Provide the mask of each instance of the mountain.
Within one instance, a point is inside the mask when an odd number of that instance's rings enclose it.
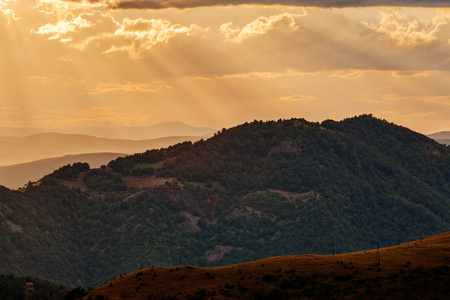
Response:
[[[13,137],[0,137],[0,166],[5,166],[35,161],[43,159],[59,157],[71,154],[102,153],[122,153],[131,154],[139,152],[143,152],[149,149],[165,147],[184,141],[196,141],[203,137],[185,136],[168,137],[146,140],[138,140],[140,141],[101,138],[79,134],[41,133],[37,134],[21,138]]]
[[[98,169],[90,169],[88,164],[79,163],[63,167],[18,192],[0,187],[0,273],[35,276],[70,286],[96,286],[116,276],[153,265],[163,267],[182,265],[211,266],[227,265],[280,255],[315,254],[331,254],[333,244],[336,253],[352,252],[397,244],[448,231],[450,227],[450,148],[411,130],[368,115],[363,115],[339,121],[328,120],[318,123],[297,119],[263,122],[257,121],[221,131],[209,139],[196,142],[185,142],[165,148],[119,158]]]
[[[67,155],[61,157],[45,159],[26,163],[7,166],[0,166],[0,184],[11,189],[17,189],[22,187],[29,182],[37,181],[46,175],[63,166],[80,162],[86,162],[93,168],[98,168],[102,165],[105,165],[116,158],[125,156],[125,154],[119,153],[89,153],[91,154]]]
[[[438,142],[442,144],[450,145],[450,131],[441,131],[443,132],[439,132],[432,134],[428,135],[428,137],[429,137],[436,140]]]
[[[154,139],[158,138],[180,136],[200,136],[212,134],[218,130],[205,127],[197,127],[182,123],[183,122],[165,122],[147,126],[134,126],[106,127],[81,127],[70,128],[66,127],[47,129],[49,128],[27,127],[12,128],[10,127],[0,127],[0,136],[11,137],[24,137],[41,133],[48,133],[50,132],[64,134],[80,134],[113,139],[140,140]]]
[[[151,267],[140,269],[128,274],[118,276],[88,293],[83,299],[120,299],[125,298],[138,299],[238,299],[374,299],[447,299],[450,292],[450,259],[448,253],[448,245],[450,245],[450,233],[446,233],[391,247],[352,253],[334,255],[303,255],[274,257],[230,266],[210,268],[201,268],[189,266],[167,267]]]

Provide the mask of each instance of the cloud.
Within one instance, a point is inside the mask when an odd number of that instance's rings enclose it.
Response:
[[[308,101],[315,100],[316,98],[312,96],[306,95],[291,95],[289,96],[279,97],[278,100],[281,101],[299,102],[304,101]]]
[[[149,117],[148,111],[144,113],[125,111],[124,109],[116,108],[109,106],[97,106],[99,105],[81,109],[46,109],[42,108],[39,112],[35,113],[30,119],[34,126],[47,127],[57,127],[68,126],[70,127],[85,126],[90,123],[93,126],[123,126],[131,126],[145,122]]]
[[[159,44],[166,44],[174,37],[178,35],[190,35],[202,29],[194,24],[187,26],[176,24],[172,24],[170,21],[161,19],[145,19],[141,18],[132,20],[134,19],[125,18],[119,28],[114,32],[114,36],[122,40],[126,40],[125,45],[118,46],[113,45],[103,53],[108,54],[114,54],[118,52],[128,52],[132,58],[140,58],[147,51]]]
[[[85,51],[89,47],[100,53],[109,56],[124,53],[135,59],[144,57],[153,47],[163,44],[168,44],[170,40],[177,36],[182,35],[188,36],[202,30],[199,26],[192,24],[188,26],[173,23],[167,20],[161,19],[150,19],[140,18],[134,19],[127,17],[118,22],[110,13],[100,11],[95,8],[95,1],[92,6],[83,7],[84,1],[77,9],[71,10],[71,6],[76,5],[59,1],[51,2],[41,0],[37,6],[40,12],[56,18],[57,22],[45,24],[30,32],[39,35],[48,36],[48,40],[58,40],[79,51]],[[91,10],[88,12],[81,12],[86,9]]]
[[[6,17],[8,25],[12,23],[11,22],[22,19],[23,18],[17,17],[15,16],[15,12],[10,8],[6,8],[10,2],[15,2],[15,0],[0,0],[0,13],[4,15]]]
[[[213,79],[247,79],[251,80],[266,79],[274,79],[292,77],[311,76],[319,74],[319,72],[306,72],[298,71],[288,70],[284,72],[258,72],[240,73],[230,74],[217,76]]]
[[[338,8],[343,7],[362,7],[385,6],[398,6],[421,7],[450,7],[450,3],[446,0],[221,0],[217,1],[205,0],[96,0],[90,2],[105,4],[112,8],[125,9],[156,9],[177,8],[181,9],[205,6],[223,6],[248,4],[271,5],[307,6],[314,7],[334,7]]]
[[[430,73],[426,71],[391,71],[391,76],[395,77],[396,78],[404,78],[421,77],[429,77],[430,75]]]
[[[260,17],[252,22],[248,24],[241,29],[237,28],[231,28],[232,22],[225,23],[220,26],[220,30],[227,38],[232,40],[236,42],[240,42],[253,36],[262,35],[272,30],[277,26],[285,25],[292,31],[296,31],[300,28],[295,21],[295,18],[301,16],[305,16],[306,12],[303,14],[294,14],[288,12],[268,17]]]
[[[438,15],[431,21],[426,21],[410,16],[405,15],[399,12],[392,13],[388,12],[380,12],[379,22],[373,24],[363,23],[369,28],[378,33],[382,39],[390,40],[399,46],[409,47],[413,47],[425,45],[438,41],[437,34],[442,26],[449,24],[450,16],[442,15]]]
[[[17,106],[13,107],[0,107],[0,116],[20,116],[22,115],[21,111],[21,107],[20,106]]]
[[[94,95],[115,92],[119,91],[126,92],[133,92],[150,93],[154,93],[166,89],[171,89],[173,88],[160,82],[152,83],[150,84],[146,83],[128,82],[123,83],[102,83],[98,84],[96,88],[88,91],[88,93]]]
[[[450,107],[450,96],[446,95],[442,96],[406,96],[393,93],[394,94],[390,94],[384,95],[382,99],[386,101],[387,102],[394,102],[396,101],[404,103],[407,102],[413,102],[431,104],[435,104],[437,105]]]
[[[88,28],[94,25],[83,17],[87,14],[82,14],[70,20],[65,21],[60,21],[54,24],[46,24],[42,26],[36,31],[34,33],[42,35],[50,35],[49,39],[57,39],[66,34],[71,33],[84,28]],[[67,39],[63,39],[62,42],[68,41]]]
[[[354,79],[359,78],[365,74],[367,73],[374,72],[371,70],[358,70],[353,69],[349,70],[340,70],[332,72],[331,73],[329,76],[332,77],[346,79]]]
[[[73,57],[69,55],[63,55],[65,56],[61,56],[57,58],[58,61],[65,62],[69,62],[73,61]]]

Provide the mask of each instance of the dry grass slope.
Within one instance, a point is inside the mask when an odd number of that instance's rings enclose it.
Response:
[[[170,268],[154,267],[146,268],[115,278],[90,292],[83,299],[235,299],[392,299],[447,299],[450,292],[450,232],[408,243],[379,249],[335,255],[303,255],[274,257],[225,267],[205,268],[182,266]]]

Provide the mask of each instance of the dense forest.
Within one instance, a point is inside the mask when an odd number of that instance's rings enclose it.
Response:
[[[0,275],[0,300],[26,300],[30,299],[37,300],[75,300],[80,298],[88,292],[80,286],[75,288],[69,288],[63,285],[51,283],[51,282],[37,278],[33,278],[29,276],[24,277],[20,277],[11,274],[7,275]],[[91,286],[88,290],[92,290]]]
[[[369,115],[363,115],[338,122],[330,120],[319,123],[296,119],[266,122],[256,121],[220,131],[212,138],[194,143],[187,142],[118,159],[98,169],[90,169],[89,165],[80,163],[64,167],[18,191],[0,188],[0,273],[39,277],[70,286],[95,286],[109,279],[142,267],[183,265],[214,266],[247,261],[276,255],[314,253],[321,254],[347,252],[397,244],[448,231],[450,226],[450,148],[415,132]]]

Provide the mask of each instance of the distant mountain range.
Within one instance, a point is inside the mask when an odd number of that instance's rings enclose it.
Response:
[[[0,137],[0,166],[4,166],[29,162],[43,159],[59,157],[66,155],[71,155],[93,153],[119,153],[132,154],[146,151],[146,150],[165,147],[184,141],[196,141],[202,138],[202,136],[175,136],[138,141],[130,140],[110,139],[78,134],[41,133],[21,138],[15,137]],[[211,136],[207,135],[204,138]]]
[[[427,136],[434,139],[438,142],[442,144],[450,145],[450,131],[441,131],[443,132],[439,132],[432,134],[431,134]]]
[[[156,139],[159,138],[177,136],[201,136],[213,133],[217,131],[216,129],[192,126],[181,122],[165,122],[147,126],[141,126],[135,127],[131,126],[109,127],[82,127],[68,128],[64,127],[58,128],[52,128],[20,127],[16,128],[6,127],[0,127],[0,136],[20,137],[24,137],[41,133],[45,133],[76,134],[86,135],[111,139],[140,140]]]
[[[166,147],[184,141],[194,141],[212,136],[214,129],[201,127],[195,127],[179,122],[167,122],[150,126],[103,128],[98,127],[80,128],[60,128],[54,129],[36,128],[10,128],[0,127],[0,184],[10,188],[19,188],[29,181],[35,181],[65,165],[80,162],[88,162],[93,169],[120,156],[142,152],[152,149]]]
[[[93,169],[86,163],[77,163],[63,167],[18,191],[0,186],[0,273],[39,277],[71,286],[96,286],[122,274],[150,266],[169,267],[184,265],[221,266],[281,255],[344,253],[393,245],[448,231],[450,224],[450,147],[408,129],[367,114],[339,121],[327,120],[320,123],[297,119],[264,122],[257,121],[222,130],[209,139],[196,142],[187,142],[117,158],[101,168]],[[407,258],[397,265],[398,269],[407,264]],[[226,282],[239,289],[233,272],[234,282]],[[267,299],[267,290],[261,299]],[[190,272],[186,266],[182,272]]]
[[[0,167],[0,184],[11,189],[17,189],[22,187],[30,181],[33,182],[37,181],[46,175],[58,169],[63,166],[80,162],[85,162],[89,164],[91,168],[98,168],[102,165],[105,165],[112,160],[127,155],[122,153],[89,153],[91,154],[68,155],[61,157],[44,159],[26,163]]]

